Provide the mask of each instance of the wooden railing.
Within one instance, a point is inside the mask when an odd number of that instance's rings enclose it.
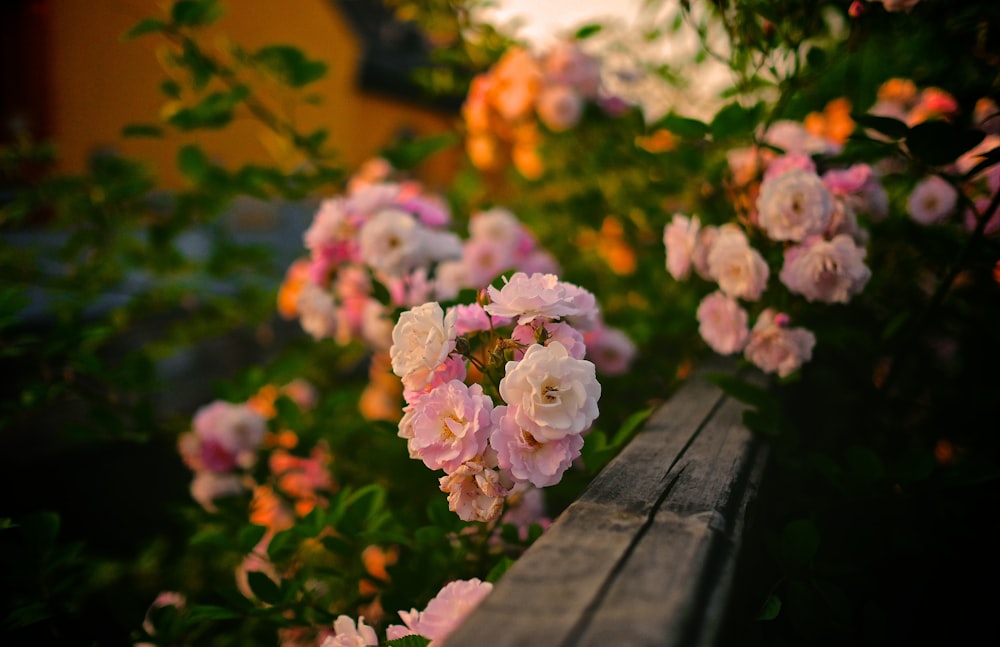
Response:
[[[507,571],[484,602],[445,640],[444,647],[510,647],[709,646],[718,644],[746,524],[745,513],[756,492],[766,460],[766,447],[741,424],[744,406],[704,378],[719,369],[732,373],[732,365],[714,364],[693,375],[673,397],[655,411],[629,445],[594,479],[578,500],[566,508],[549,529]]]

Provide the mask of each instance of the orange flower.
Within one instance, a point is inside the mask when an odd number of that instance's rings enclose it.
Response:
[[[851,104],[846,98],[838,98],[827,103],[822,113],[814,112],[807,115],[804,121],[804,127],[809,133],[839,144],[844,144],[855,128],[855,122],[850,118]]]
[[[246,403],[249,408],[266,419],[274,418],[276,414],[275,403],[278,396],[278,388],[270,383],[261,387],[258,392],[249,398]]]
[[[917,93],[917,88],[913,81],[907,79],[897,78],[892,78],[883,83],[879,88],[877,92],[877,98],[881,101],[889,101],[904,104],[908,104],[915,100]]]
[[[635,253],[625,240],[623,227],[615,217],[608,216],[603,221],[598,244],[598,252],[608,264],[612,271],[619,275],[629,275],[635,271],[637,263]]]
[[[280,315],[286,319],[293,319],[298,315],[297,300],[308,277],[310,263],[308,259],[298,259],[289,267],[284,280],[279,289],[277,300],[277,308]]]
[[[292,513],[284,502],[269,485],[262,485],[255,488],[250,506],[250,520],[252,524],[266,527],[271,534],[290,528],[295,523]]]
[[[665,129],[659,129],[647,136],[636,137],[635,142],[637,146],[651,153],[659,153],[673,150],[676,146],[677,141],[675,136],[669,131]]]

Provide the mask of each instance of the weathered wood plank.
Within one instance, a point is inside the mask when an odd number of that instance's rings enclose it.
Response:
[[[729,535],[742,517],[743,487],[752,469],[748,469],[757,457],[755,439],[741,424],[744,405],[727,398],[706,423],[668,475],[673,481],[660,506],[653,513],[652,523],[637,536],[632,552],[610,579],[606,592],[592,613],[583,618],[577,632],[567,644],[586,646],[620,644],[632,647],[710,644],[719,618],[708,613],[708,604],[716,587],[729,585],[719,577],[725,575],[727,562],[734,558],[739,537]]]
[[[695,499],[689,495],[678,510],[662,504],[671,498],[673,486],[698,490],[697,484],[685,482],[716,468],[708,464],[725,450],[737,462],[738,444],[731,447],[721,440],[698,440],[726,399],[718,388],[696,375],[668,402],[659,408],[629,445],[594,480],[583,494],[558,517],[551,528],[511,567],[480,607],[445,642],[446,647],[480,644],[485,635],[494,647],[577,645],[587,632],[594,631],[588,620],[595,613],[609,613],[617,594],[609,595],[620,584],[619,575],[631,568],[646,569],[650,580],[659,572],[662,579],[677,569],[674,561],[686,550],[695,550],[698,544],[678,533],[654,531],[650,544],[637,554],[650,562],[634,563],[641,540],[654,527],[680,524],[692,532],[706,534],[708,525],[692,522]],[[661,540],[678,547],[669,553],[658,547]],[[660,507],[671,514],[659,520],[654,514]],[[662,630],[662,624],[648,627],[651,634]],[[616,638],[609,644],[633,644]],[[630,605],[633,598],[621,598],[621,604]],[[721,495],[708,497],[715,504]],[[723,487],[721,476],[716,491]],[[668,556],[663,564],[656,560]]]

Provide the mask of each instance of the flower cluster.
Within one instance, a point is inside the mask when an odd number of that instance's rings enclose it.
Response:
[[[701,336],[712,349],[721,354],[743,353],[745,358],[766,372],[786,377],[811,358],[816,337],[808,329],[791,326],[789,314],[761,306],[752,329],[743,303],[759,303],[767,291],[772,269],[759,248],[780,249],[781,266],[777,278],[787,291],[811,303],[846,304],[863,290],[872,274],[865,262],[868,235],[857,219],[860,214],[875,219],[885,216],[887,197],[873,168],[865,164],[820,171],[814,159],[837,152],[841,143],[813,134],[797,122],[785,121],[774,124],[761,138],[769,146],[784,151],[780,155],[755,148],[730,151],[729,158],[737,200],[733,202],[742,210],[738,222],[703,226],[698,217],[676,214],[664,230],[667,271],[677,280],[686,279],[692,271],[718,288],[702,300],[696,312]],[[761,241],[757,247],[751,244],[751,235]]]
[[[402,313],[392,333],[391,370],[402,379],[406,403],[398,434],[407,440],[410,457],[421,460],[428,468],[446,472],[439,480],[441,490],[448,493],[449,507],[464,520],[493,521],[501,515],[505,498],[530,486],[543,487],[555,485],[581,452],[583,437],[597,417],[601,388],[594,363],[585,359],[587,349],[583,331],[599,329],[602,317],[593,294],[552,274],[516,272],[499,288],[488,286],[480,303],[445,308],[433,301]]]
[[[622,99],[602,92],[600,60],[584,52],[574,41],[562,40],[540,57],[521,47],[510,48],[491,70],[474,78],[462,112],[467,132],[466,149],[473,164],[480,170],[491,171],[504,167],[508,158],[522,175],[529,179],[538,179],[545,169],[537,150],[540,137],[539,122],[552,132],[568,131],[579,123],[588,102],[595,103],[608,114],[617,114],[628,108]]]

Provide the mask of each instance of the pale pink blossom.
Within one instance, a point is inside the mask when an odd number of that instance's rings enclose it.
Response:
[[[235,472],[220,473],[207,470],[197,470],[194,475],[189,490],[193,499],[209,512],[217,511],[214,501],[219,498],[238,495],[247,490],[247,486],[242,476]]]
[[[771,125],[764,134],[762,139],[765,143],[775,147],[786,153],[801,152],[809,155],[822,154],[830,154],[838,152],[840,146],[822,137],[810,133],[801,122],[790,120],[778,120]]]
[[[400,207],[406,211],[415,215],[420,223],[426,227],[433,228],[447,227],[452,221],[449,204],[439,196],[419,194],[399,202]]]
[[[750,300],[757,300],[764,290],[769,276],[769,269],[766,262],[758,251],[752,247],[743,231],[733,225],[725,225],[719,228],[718,235],[712,246],[708,256],[708,270],[711,277],[728,296]]]
[[[517,257],[515,262],[515,266],[518,270],[530,275],[535,273],[548,274],[559,274],[562,270],[557,260],[550,252],[539,248]]]
[[[570,283],[564,283],[564,292],[567,300],[576,311],[566,317],[567,322],[575,328],[584,332],[596,329],[601,323],[602,317],[595,295],[586,289]]]
[[[327,637],[319,647],[378,647],[378,638],[373,628],[365,624],[363,616],[359,617],[356,624],[349,616],[341,615],[334,621],[335,635]]]
[[[922,225],[930,225],[941,221],[950,215],[955,209],[958,197],[956,189],[944,179],[936,175],[930,175],[918,182],[910,194],[907,201],[907,210],[913,220]]]
[[[567,40],[559,40],[548,50],[542,62],[542,67],[547,83],[567,85],[587,98],[595,98],[599,92],[601,77],[599,60],[583,51],[577,43]]]
[[[751,332],[750,337],[744,350],[744,357],[763,371],[769,373],[776,373],[781,377],[786,377],[795,371],[804,363],[811,359],[815,341],[813,333],[801,327],[788,327],[787,315],[781,314],[769,308],[761,312]]]
[[[545,487],[554,485],[560,481],[564,473],[580,455],[584,441],[582,435],[572,434],[559,439],[543,442],[533,436],[530,430],[522,428],[515,420],[516,416],[507,406],[499,406],[494,409],[492,414],[494,430],[490,439],[490,445],[497,451],[498,464],[501,469],[507,470],[517,479],[530,482],[537,487]]]
[[[689,217],[676,212],[669,224],[664,228],[663,239],[666,251],[666,268],[675,280],[682,280],[688,278],[692,266],[695,249],[699,239],[700,221],[697,215]]]
[[[182,593],[170,591],[164,591],[158,594],[147,610],[142,625],[143,629],[151,636],[155,635],[155,628],[152,622],[151,613],[155,610],[169,606],[175,607],[179,611],[184,609],[186,605],[186,598]]]
[[[457,335],[462,335],[479,332],[488,331],[495,327],[503,326],[505,323],[492,318],[488,315],[482,305],[476,303],[471,304],[460,304],[449,307],[448,312],[455,312],[455,319],[454,330]]]
[[[466,264],[462,261],[446,261],[439,264],[435,270],[434,292],[436,300],[447,301],[455,299],[463,288],[473,286],[469,279]]]
[[[964,222],[967,230],[970,232],[974,231],[978,223],[978,219],[977,212],[983,215],[988,208],[991,201],[989,197],[984,196],[975,201],[975,211],[971,208],[966,209],[964,213]],[[985,225],[983,231],[984,235],[990,236],[1000,231],[1000,209],[994,211],[989,220]]]
[[[419,457],[429,469],[453,472],[463,463],[481,454],[486,448],[491,431],[490,413],[493,407],[492,401],[479,384],[467,385],[458,380],[452,380],[426,393],[409,406],[414,409],[408,423],[413,435],[408,441],[410,454]]]
[[[464,281],[466,286],[476,289],[481,289],[487,286],[498,276],[505,271],[513,267],[513,258],[510,247],[503,241],[491,238],[473,238],[466,242],[462,251],[462,261],[464,265]]]
[[[816,167],[815,163],[809,155],[801,151],[792,151],[773,159],[768,164],[764,175],[764,179],[770,179],[789,171],[793,169],[797,169],[812,173],[816,173]]]
[[[499,385],[500,396],[514,411],[517,424],[526,429],[531,429],[534,436],[541,441],[557,440],[565,436],[585,432],[597,417],[601,386],[596,378],[596,370],[593,362],[573,358],[560,342],[552,342],[548,346],[532,345],[526,351],[523,360],[507,362],[504,376]]]
[[[584,105],[584,98],[571,87],[564,85],[553,85],[545,88],[538,94],[536,109],[539,118],[551,131],[560,132],[570,129],[578,123],[583,115]]]
[[[886,11],[889,12],[897,12],[902,11],[909,12],[920,0],[868,0],[868,2],[878,2],[883,4]]]
[[[356,224],[348,215],[344,198],[338,197],[323,200],[304,236],[305,247],[311,251],[314,258],[318,255],[326,254],[329,263],[334,264],[354,259],[356,255],[356,241],[357,229]]]
[[[733,181],[738,186],[745,186],[757,178],[767,161],[775,155],[772,151],[755,146],[731,149],[726,154],[728,164]]]
[[[306,282],[303,286],[296,301],[296,307],[299,314],[300,325],[313,339],[318,341],[325,338],[332,338],[338,335],[338,323],[337,310],[332,295],[326,290],[312,282]]]
[[[530,527],[535,524],[539,525],[543,531],[548,529],[551,525],[551,520],[547,515],[544,492],[541,488],[530,487],[518,493],[509,495],[507,500],[508,504],[501,520],[502,524],[512,524],[517,526],[519,536],[522,541],[527,539]]]
[[[216,472],[225,472],[238,467],[243,468],[250,468],[256,460],[256,453],[262,443],[266,430],[265,419],[244,403],[230,403],[220,399],[199,408],[195,413],[192,422],[192,433],[197,440],[195,456],[184,454],[184,458],[193,469],[205,469]],[[192,448],[189,444],[181,450]]]
[[[364,301],[360,326],[360,335],[372,350],[381,351],[388,351],[392,344],[392,332],[394,325],[389,311],[382,303],[372,297]]]
[[[847,303],[865,287],[872,273],[863,261],[867,252],[850,237],[841,233],[829,241],[817,237],[809,238],[801,244],[786,249],[780,279],[792,293],[802,294],[808,301],[818,301],[826,303]]]
[[[390,348],[390,356],[393,372],[402,379],[405,388],[412,390],[420,390],[428,384],[434,371],[455,348],[454,313],[450,313],[446,316],[438,302],[430,302],[401,313],[392,332],[392,344]]]
[[[258,543],[251,552],[247,554],[235,570],[235,577],[238,590],[248,599],[256,599],[255,595],[249,584],[248,573],[253,572],[262,573],[275,583],[280,585],[281,577],[276,567],[268,555],[268,547],[273,535],[268,532]]]
[[[462,464],[454,471],[439,478],[439,489],[448,494],[449,509],[456,514],[464,521],[473,521],[490,522],[499,517],[502,511],[504,499],[509,490],[503,484],[499,473],[485,465],[482,460],[471,460]],[[428,635],[420,631],[421,635]]]
[[[453,380],[464,381],[467,376],[467,368],[466,361],[462,356],[450,355],[430,374],[427,384],[421,390],[414,390],[404,389],[403,395],[406,402],[411,405],[422,396]]]
[[[698,306],[696,316],[699,323],[699,332],[702,338],[715,352],[725,355],[740,352],[744,347],[749,335],[748,316],[745,310],[739,306],[736,300],[717,290],[704,298]]]
[[[514,359],[518,360],[522,359],[526,348],[534,344],[546,345],[557,341],[565,347],[572,358],[581,359],[585,357],[587,349],[583,334],[566,322],[543,322],[536,320],[530,324],[515,326],[511,334],[511,339],[521,344],[521,348],[514,349]]]
[[[598,373],[610,376],[623,375],[629,370],[636,356],[638,349],[636,345],[623,330],[603,325],[583,334],[586,345],[586,353],[585,358],[593,362]]]
[[[408,612],[400,611],[399,614],[406,626],[390,625],[387,629],[387,639],[392,640],[408,635],[420,635],[431,640],[429,647],[438,647],[492,591],[493,584],[476,578],[466,580],[455,580],[445,585],[434,598],[430,600],[423,612],[412,609]]]
[[[709,266],[708,259],[713,246],[719,235],[719,228],[711,225],[706,225],[699,230],[696,243],[692,253],[692,265],[696,273],[702,278],[706,280],[713,280]]]
[[[827,228],[832,210],[832,202],[830,192],[815,173],[799,169],[792,169],[778,176],[763,180],[756,204],[758,213],[758,222],[772,240],[785,241],[801,241],[807,236],[820,234]]]
[[[491,301],[484,309],[491,315],[511,318],[516,320],[518,324],[526,324],[538,317],[554,319],[583,314],[578,304],[582,298],[578,288],[571,290],[570,284],[561,282],[556,275],[536,273],[529,276],[523,272],[515,272],[505,283],[502,288],[498,289],[491,285],[486,288]]]

